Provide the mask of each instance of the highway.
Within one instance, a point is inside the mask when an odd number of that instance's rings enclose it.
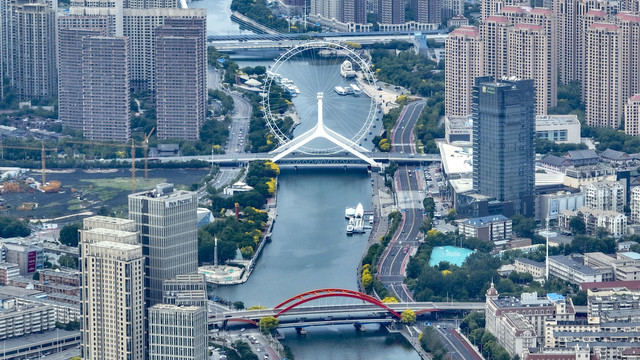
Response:
[[[403,282],[405,277],[405,269],[411,254],[419,244],[419,230],[422,219],[422,199],[417,178],[417,167],[413,165],[404,165],[399,168],[395,176],[395,182],[397,201],[397,206],[403,211],[403,219],[400,225],[398,236],[394,237],[380,259],[378,267],[378,279],[383,282],[390,292],[403,302],[409,302],[414,301],[410,292]],[[413,138],[413,129],[425,104],[423,101],[409,103],[402,112],[392,132],[392,152],[403,154],[413,154],[415,150]]]

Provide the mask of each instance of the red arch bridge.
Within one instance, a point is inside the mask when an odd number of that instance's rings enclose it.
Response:
[[[445,303],[421,302],[399,303],[384,303],[375,297],[353,290],[334,288],[328,288],[304,292],[288,299],[271,308],[265,309],[229,311],[209,314],[209,324],[224,327],[230,323],[245,323],[257,325],[260,318],[272,316],[279,319],[281,324],[294,323],[313,323],[317,325],[362,322],[366,320],[373,322],[390,322],[395,319],[399,320],[403,311],[410,309],[417,315],[441,311],[461,311],[484,310],[485,302]],[[342,304],[317,304],[317,299],[338,298],[357,300]]]

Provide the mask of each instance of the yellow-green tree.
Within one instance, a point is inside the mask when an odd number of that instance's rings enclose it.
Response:
[[[411,324],[415,322],[417,317],[416,316],[415,311],[414,313],[411,309],[407,309],[401,313],[401,321],[406,324]]]
[[[252,306],[246,309],[249,310],[256,310],[267,309],[266,307],[258,305],[254,306]]]
[[[369,270],[367,269],[363,271],[361,279],[362,283],[365,288],[366,289],[370,289],[372,285],[373,281],[373,278]]]
[[[261,331],[266,333],[267,332],[273,330],[277,328],[279,324],[279,320],[274,317],[270,316],[266,317],[264,317],[259,320],[259,326]]]
[[[254,250],[252,246],[245,246],[240,249],[242,255],[244,259],[247,259],[253,256],[254,254]]]
[[[387,296],[381,301],[384,303],[398,303],[398,299],[394,296]]]

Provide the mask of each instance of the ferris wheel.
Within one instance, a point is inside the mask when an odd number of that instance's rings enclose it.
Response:
[[[292,141],[294,137],[312,129],[318,122],[318,95],[322,94],[324,101],[322,112],[324,124],[347,139],[355,146],[359,145],[366,146],[371,135],[370,131],[376,119],[377,106],[375,77],[368,62],[352,49],[342,44],[323,41],[309,41],[294,47],[279,56],[268,70],[262,97],[262,108],[268,127],[281,146]],[[320,139],[295,150],[310,155],[336,154],[342,148],[330,142]]]

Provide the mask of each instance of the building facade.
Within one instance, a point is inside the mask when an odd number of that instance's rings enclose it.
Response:
[[[401,0],[377,0],[378,4],[378,19],[379,23],[384,24],[403,24],[405,21],[405,2]]]
[[[636,136],[640,136],[640,94],[635,94],[627,100],[624,111],[625,125],[624,131],[627,135]]]
[[[45,304],[17,305],[16,301],[11,304],[4,304],[0,311],[0,339],[4,340],[16,337],[19,337],[30,334],[43,332],[48,330],[55,329],[55,316],[53,307]]]
[[[603,228],[612,236],[619,238],[627,233],[627,217],[622,213],[606,210],[597,210],[591,209],[585,206],[586,207],[581,207],[574,211],[568,210],[561,211],[558,220],[558,225],[568,231],[571,229],[570,224],[571,219],[576,216],[581,217],[585,223],[587,234],[595,234],[598,228]]]
[[[57,93],[56,48],[56,26],[55,19],[57,8],[57,3],[43,0],[34,1],[28,0],[11,0],[3,1],[5,8],[2,21],[5,34],[2,39],[7,42],[3,47],[3,61],[5,65],[5,76],[9,77],[11,84],[16,90],[18,97],[23,100],[52,98]]]
[[[148,307],[162,302],[163,296],[162,284],[164,280],[183,274],[193,274],[197,272],[197,194],[192,192],[178,190],[174,190],[173,184],[159,184],[155,190],[137,193],[129,196],[129,218],[135,221],[136,227],[140,233],[143,252],[146,258],[145,269],[145,298]]]
[[[512,220],[502,215],[494,215],[485,217],[462,220],[457,221],[460,235],[461,233],[468,237],[474,237],[486,241],[490,241],[494,242],[502,240],[509,240],[512,236]]]
[[[595,210],[606,210],[624,213],[625,199],[625,187],[619,182],[605,181],[588,184],[583,190],[585,197],[585,206]]]
[[[84,138],[92,140],[125,142],[129,140],[130,134],[130,115],[129,40],[124,37],[91,36],[82,38],[82,77],[83,119],[82,124]]]
[[[474,90],[473,121],[473,190],[481,194],[491,196],[504,203],[511,203],[513,212],[534,217],[534,168],[535,150],[534,146],[535,124],[535,92],[532,80],[525,80],[493,82],[490,77],[477,78]]]
[[[164,25],[156,29],[155,50],[156,96],[157,135],[159,139],[169,139],[198,140],[200,128],[204,122],[206,115],[207,92],[206,85],[206,45],[205,41],[206,23],[204,18],[169,18],[164,21]]]
[[[145,359],[145,339],[144,322],[145,316],[143,282],[143,269],[144,260],[141,247],[138,243],[138,233],[129,231],[98,227],[90,229],[81,230],[80,255],[80,266],[82,274],[82,292],[81,303],[82,325],[82,358],[87,359]],[[107,222],[104,226],[113,226],[114,222]],[[129,224],[123,223],[125,229]]]
[[[450,33],[446,41],[445,46],[446,59],[445,64],[445,116],[466,116],[471,114],[473,99],[473,89],[475,78],[481,75],[482,65],[482,43],[478,29],[471,26],[461,26]]]
[[[207,312],[205,308],[196,306],[180,306],[165,304],[157,304],[149,309],[149,360],[208,360],[208,343]]]

